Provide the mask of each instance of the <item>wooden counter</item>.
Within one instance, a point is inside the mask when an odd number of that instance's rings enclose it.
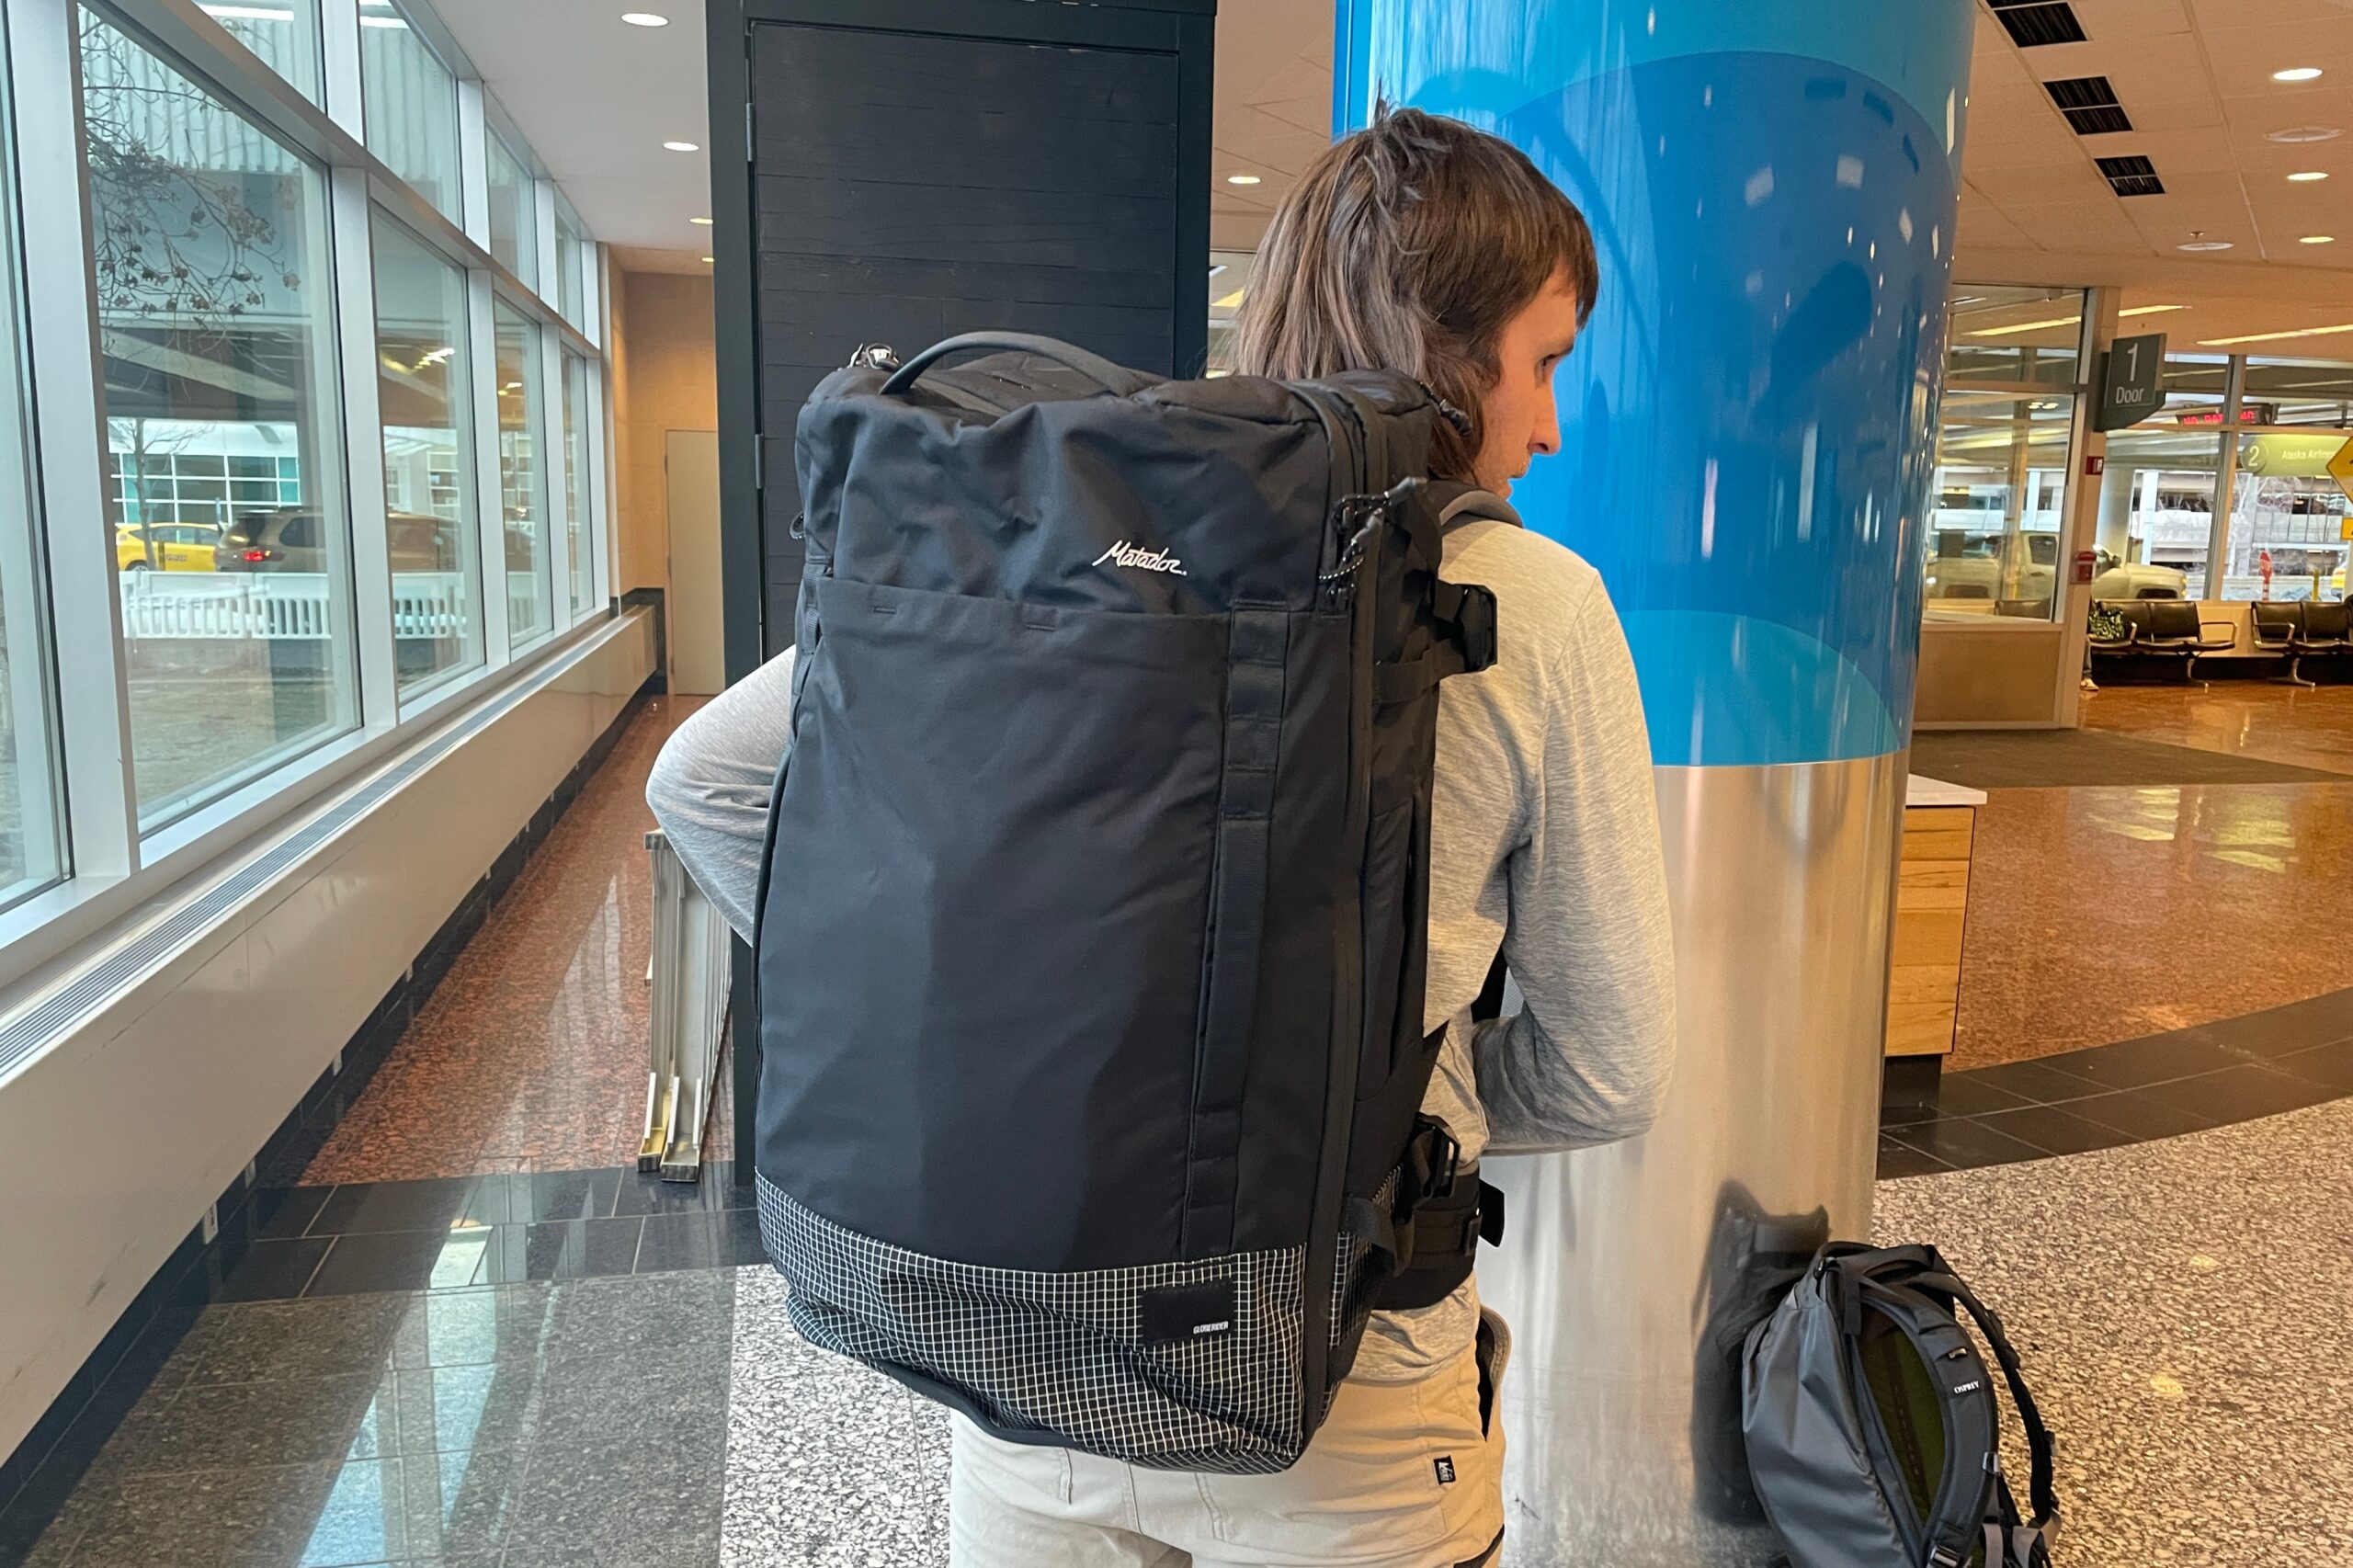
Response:
[[[1915,777],[1908,790],[1894,921],[1885,1053],[1891,1056],[1943,1055],[1953,1050],[1974,821],[1984,793]]]

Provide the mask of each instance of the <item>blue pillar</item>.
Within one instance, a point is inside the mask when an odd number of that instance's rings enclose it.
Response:
[[[1524,517],[1597,566],[1624,620],[1643,686],[1677,905],[1678,1077],[1657,1129],[1620,1148],[1506,1163],[1514,1233],[1481,1270],[1482,1289],[1518,1333],[1506,1394],[1515,1561],[1685,1565],[1768,1562],[1772,1551],[1740,1471],[1728,1336],[1778,1246],[1868,1233],[1893,892],[1919,632],[1922,562],[1973,13],[1962,0],[1340,0],[1335,76],[1335,123],[1350,130],[1382,102],[1456,116],[1513,141],[1582,208],[1593,227],[1603,274],[1598,310],[1557,381],[1564,445],[1514,492]]]

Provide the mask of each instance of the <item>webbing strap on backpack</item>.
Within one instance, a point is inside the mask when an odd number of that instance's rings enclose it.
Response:
[[[2030,1520],[2022,1527],[2011,1528],[2008,1521],[1991,1519],[1984,1521],[1989,1548],[2004,1528],[2013,1536],[2013,1554],[2018,1563],[2029,1563],[2031,1545],[2039,1540],[2047,1550],[2056,1542],[2061,1512],[2055,1493],[2053,1439],[2025,1381],[2022,1366],[1997,1314],[1983,1304],[1959,1278],[1948,1270],[1923,1276],[1914,1282],[1923,1289],[1948,1295],[1969,1312],[2002,1369],[2029,1446]],[[1998,1568],[2003,1559],[1988,1551],[1987,1568]]]

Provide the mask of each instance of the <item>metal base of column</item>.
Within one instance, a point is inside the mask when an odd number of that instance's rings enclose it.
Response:
[[[1640,1568],[1764,1568],[1779,1551],[1748,1488],[1740,1438],[1736,1357],[1747,1326],[1823,1239],[1868,1235],[1882,1064],[1889,939],[1905,778],[1904,756],[1756,767],[1660,768],[1656,775],[1676,919],[1679,1041],[1675,1080],[1658,1124],[1643,1139],[1577,1153],[1488,1160],[1487,1174],[1508,1192],[1511,1234],[1478,1268],[1482,1296],[1512,1324],[1516,1350],[1502,1398],[1507,1432],[1506,1514],[1514,1561]]]

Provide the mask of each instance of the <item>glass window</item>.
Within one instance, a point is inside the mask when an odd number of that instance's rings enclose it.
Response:
[[[2250,358],[2245,366],[2241,420],[2243,424],[2353,429],[2353,366],[2305,361]]]
[[[585,233],[568,212],[559,204],[555,233],[555,256],[558,308],[564,318],[577,327],[586,330],[585,281],[588,253]]]
[[[2185,426],[2163,415],[2108,437],[2096,541],[2098,562],[2094,597],[2108,599],[2202,597],[2218,486],[2222,432],[2197,425]]]
[[[494,307],[498,431],[510,647],[517,646],[552,630],[552,595],[547,516],[547,483],[541,465],[540,326],[501,301]]]
[[[461,222],[456,84],[453,75],[390,0],[360,0],[361,57],[367,144],[372,153],[447,216]]]
[[[467,288],[465,274],[379,212],[373,225],[380,399],[398,692],[403,696],[483,661],[480,547],[470,474],[472,426],[468,417]]]
[[[2238,471],[2233,489],[2229,565],[2221,596],[2224,599],[2334,600],[2345,597],[2348,517],[2346,493],[2328,473],[2327,463],[2347,441],[2342,430],[2280,427],[2238,435]]]
[[[1972,381],[2074,388],[2079,381],[2077,365],[2084,297],[2082,290],[1955,284],[1949,313],[1947,374],[1949,381]]]
[[[255,54],[265,64],[315,104],[321,101],[319,0],[260,0],[256,3],[227,3],[223,0],[199,0],[200,8]]]
[[[1926,582],[1927,616],[1933,620],[1972,619],[1995,615],[2047,619],[2052,612],[2065,508],[2074,397],[2065,392],[2036,394],[1953,386],[1944,392],[1931,513]]]
[[[16,275],[15,198],[9,191],[0,202],[0,373],[7,394],[0,397],[0,905],[15,902],[62,878],[66,867],[54,740],[39,529],[34,510],[27,415],[29,406]],[[0,51],[0,89],[6,80],[5,51]],[[0,123],[6,123],[5,102],[0,102]]]
[[[536,188],[529,172],[498,135],[493,133],[487,137],[491,238],[489,247],[494,256],[520,280],[538,289],[536,244],[538,222]]]
[[[586,516],[590,487],[587,423],[591,408],[588,361],[567,349],[563,355],[563,412],[564,451],[565,514],[569,553],[570,607],[575,616],[587,608],[594,589],[593,553],[597,530]]]
[[[219,529],[213,566],[153,559],[163,542],[116,542],[140,822],[152,827],[355,725],[357,712],[347,527],[336,460],[335,345],[323,174],[87,10],[80,32],[95,271],[116,526],[145,521]],[[272,458],[281,477],[278,506],[234,507],[223,494],[232,460]]]

